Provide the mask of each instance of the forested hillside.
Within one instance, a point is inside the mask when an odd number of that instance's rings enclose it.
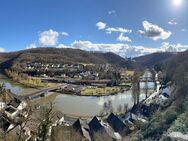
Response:
[[[184,134],[188,134],[188,118],[187,120],[188,112],[188,63],[187,58],[188,60],[188,51],[180,53],[179,53],[171,58],[163,62],[156,65],[156,68],[163,73],[163,84],[167,84],[167,83],[171,82],[174,89],[169,102],[167,106],[163,108],[158,109],[158,111],[150,117],[150,121],[149,122],[141,131],[140,137],[144,140],[152,140],[156,141],[160,140],[162,141],[171,140],[171,139],[168,135],[172,132],[180,132]]]
[[[156,64],[172,57],[176,55],[174,53],[166,52],[156,52],[158,53],[154,53],[143,56],[137,57],[133,59],[136,60],[137,63],[143,66],[150,67],[154,66]]]
[[[136,67],[135,63],[129,60],[127,60],[113,53],[111,53],[89,52],[77,49],[70,49],[60,48],[62,49],[56,48],[36,48],[38,49],[23,50],[23,51],[8,53],[1,53],[0,56],[1,68],[10,68],[18,70],[24,69],[27,63],[41,62],[44,63],[55,63],[53,64],[62,63],[79,63],[98,64],[107,64],[107,63],[115,66],[122,67],[132,68]]]

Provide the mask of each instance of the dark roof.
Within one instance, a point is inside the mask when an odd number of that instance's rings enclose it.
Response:
[[[0,128],[5,132],[6,132],[11,124],[11,123],[7,121],[7,120],[2,117],[0,119],[1,125],[0,123]]]
[[[127,127],[129,126],[127,126],[116,116],[112,113],[108,116],[107,121],[111,127],[112,127],[115,132],[117,132],[123,136],[129,134],[130,133],[130,129]]]
[[[166,93],[161,94],[167,98],[169,98],[169,95]]]
[[[83,133],[81,124],[79,119],[73,124],[73,128],[83,136]]]
[[[93,132],[96,132],[102,129],[103,129],[103,127],[97,117],[95,116],[89,123],[90,130]]]
[[[15,98],[11,100],[8,104],[9,105],[11,105],[16,108],[20,105],[21,101],[19,99]]]

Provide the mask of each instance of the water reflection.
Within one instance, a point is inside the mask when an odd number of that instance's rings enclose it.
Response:
[[[4,75],[2,74],[0,74],[0,84],[4,83],[6,89],[8,89],[12,92],[11,93],[19,95],[24,94],[26,94],[36,89],[31,88],[27,88],[20,84],[16,83],[12,81]]]

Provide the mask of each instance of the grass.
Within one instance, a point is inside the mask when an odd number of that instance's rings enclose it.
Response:
[[[121,87],[106,87],[104,88],[85,88],[81,91],[81,95],[91,95],[95,96],[108,95],[113,93],[117,93],[122,91]]]
[[[131,83],[127,82],[123,82],[125,83],[121,83],[120,86],[130,86],[131,88]]]
[[[127,75],[129,75],[133,76],[134,75],[134,71],[130,70],[128,70],[126,71]]]

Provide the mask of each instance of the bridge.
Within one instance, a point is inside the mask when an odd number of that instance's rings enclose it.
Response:
[[[53,87],[47,88],[33,92],[22,96],[19,96],[13,95],[13,97],[23,100],[30,100],[40,97],[42,97],[48,94],[48,92],[59,90],[62,88],[64,88],[68,85],[66,84],[61,84]]]

